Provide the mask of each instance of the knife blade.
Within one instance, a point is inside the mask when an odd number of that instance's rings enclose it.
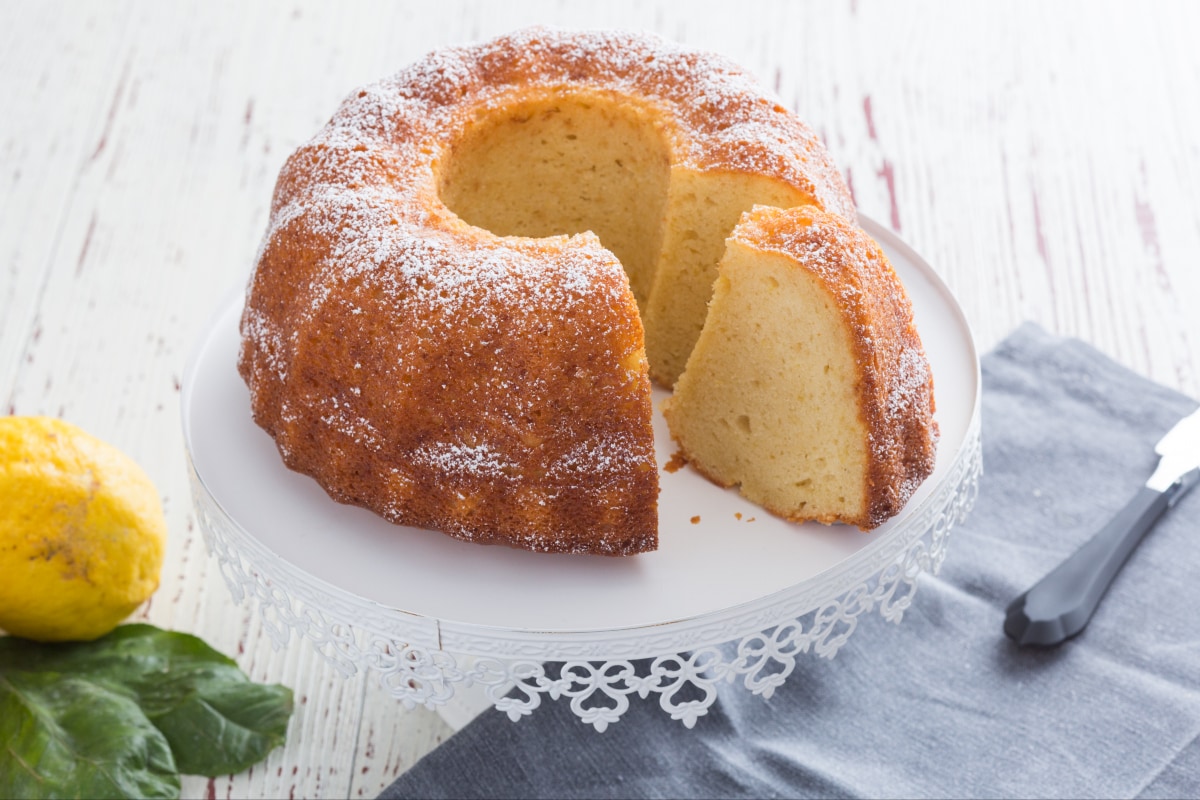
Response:
[[[1200,413],[1199,409],[1175,424],[1154,447],[1160,459],[1154,472],[1129,503],[1084,545],[1008,606],[1003,631],[1020,645],[1054,646],[1080,633],[1087,625],[1108,588],[1136,547],[1163,514],[1200,481]]]

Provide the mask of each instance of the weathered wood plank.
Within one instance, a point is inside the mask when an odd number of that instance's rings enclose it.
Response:
[[[3,412],[60,414],[127,450],[147,468],[164,494],[172,536],[162,588],[141,616],[161,625],[196,632],[236,658],[256,679],[288,682],[302,699],[286,746],[247,774],[185,783],[188,796],[371,796],[447,734],[451,727],[427,710],[405,711],[369,675],[343,679],[303,642],[276,652],[253,610],[234,606],[194,527],[179,426],[179,384],[190,347],[221,297],[244,281],[262,232],[274,178],[287,153],[316,131],[351,88],[395,70],[436,46],[486,38],[527,24],[644,29],[725,54],[755,72],[820,132],[848,176],[861,212],[891,226],[936,268],[958,296],[983,350],[1025,319],[1086,339],[1137,371],[1186,392],[1200,396],[1200,56],[1191,38],[1200,27],[1200,5],[1186,2],[1153,5],[742,2],[564,4],[467,2],[246,5],[222,3],[0,4],[0,400]]]

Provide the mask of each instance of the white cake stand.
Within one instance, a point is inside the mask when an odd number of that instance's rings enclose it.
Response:
[[[832,657],[855,630],[859,615],[874,609],[897,623],[911,603],[919,574],[940,568],[950,530],[973,506],[980,474],[980,370],[969,327],[950,292],[923,260],[887,230],[865,218],[861,224],[884,248],[912,298],[916,320],[934,373],[940,438],[936,469],[899,516],[867,535],[845,525],[789,524],[703,479],[689,468],[661,475],[659,551],[627,558],[541,554],[461,542],[435,532],[394,526],[364,510],[334,503],[315,482],[284,467],[272,441],[250,418],[248,391],[235,370],[241,295],[224,304],[199,342],[185,375],[182,404],[194,504],[204,537],[236,601],[255,602],[276,647],[303,637],[345,675],[371,670],[400,701],[435,708],[450,701],[457,688],[483,686],[494,705],[515,720],[539,707],[543,697],[568,697],[574,712],[601,732],[628,708],[630,694],[657,695],[662,710],[689,727],[716,701],[718,685],[725,682],[767,697],[788,677],[802,653]],[[656,446],[660,469],[674,452],[665,424],[655,412]],[[565,662],[547,671],[544,662]]]

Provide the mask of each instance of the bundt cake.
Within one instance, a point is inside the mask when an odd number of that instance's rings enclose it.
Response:
[[[724,486],[738,485],[744,497],[787,519],[847,523],[870,530],[896,514],[933,469],[937,436],[931,376],[905,291],[880,248],[860,229],[842,218],[808,205],[784,210],[759,207],[744,215],[728,240],[701,335],[663,412],[685,459],[713,481]]]
[[[361,505],[396,523],[437,529],[456,537],[541,551],[626,555],[656,548],[658,475],[651,426],[650,376],[670,387],[682,372],[702,328],[724,243],[743,213],[756,206],[816,206],[852,222],[855,212],[845,184],[814,132],[761,90],[749,74],[718,56],[691,51],[649,36],[620,33],[569,33],[534,27],[476,46],[438,50],[393,77],[354,92],[317,136],[289,157],[276,184],[269,224],[247,292],[238,367],[249,388],[254,419],[273,437],[287,466],[313,477],[335,500]]]

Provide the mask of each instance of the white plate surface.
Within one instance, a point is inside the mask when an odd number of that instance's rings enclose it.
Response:
[[[686,467],[672,474],[661,469],[675,450],[658,407],[668,392],[655,389],[655,435],[661,482],[659,551],[626,558],[544,554],[462,542],[433,531],[395,526],[365,510],[334,503],[313,480],[285,468],[271,438],[251,421],[248,391],[235,369],[242,296],[231,298],[202,337],[189,368],[184,388],[184,432],[199,481],[234,524],[282,559],[336,589],[383,606],[460,627],[546,633],[604,631],[664,625],[758,603],[829,573],[900,536],[910,536],[914,512],[945,480],[979,410],[979,364],[968,327],[954,298],[929,266],[899,240],[876,223],[861,218],[862,226],[879,241],[910,294],[919,331],[932,367],[941,437],[936,470],[900,515],[867,535],[843,525],[793,524],[774,517],[730,490],[722,490]]]

